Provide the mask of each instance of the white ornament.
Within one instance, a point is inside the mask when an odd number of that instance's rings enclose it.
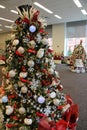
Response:
[[[9,73],[9,77],[15,77],[16,73],[15,70],[10,70]]]
[[[54,73],[54,69],[50,68],[49,67],[48,71],[51,75],[52,74]]]
[[[31,67],[35,66],[34,65],[34,61],[33,60],[29,60],[28,62],[28,66]]]
[[[45,102],[45,98],[43,96],[39,96],[41,97],[38,97],[38,103],[43,104]]]
[[[26,78],[28,74],[27,72],[20,72],[19,76],[22,78]]]
[[[18,49],[18,52],[21,54],[23,54],[25,50],[24,49],[21,45]]]
[[[25,118],[24,121],[25,124],[27,125],[31,125],[32,123],[32,119]]]
[[[53,80],[51,86],[56,86],[57,84],[55,80]]]
[[[34,33],[36,30],[36,26],[34,25],[32,25],[29,27],[29,31],[32,33]]]
[[[44,38],[43,38],[41,42],[42,42],[43,45],[47,45],[48,43],[48,39]]]
[[[53,98],[53,101],[54,105],[58,106],[60,102],[60,100],[55,98],[54,100]]]
[[[23,93],[27,93],[28,89],[26,86],[23,86],[21,89],[22,94]]]
[[[44,48],[43,50],[42,48],[38,50],[37,55],[38,58],[42,58],[44,55]]]
[[[14,109],[12,109],[14,108],[8,105],[7,107],[6,105],[6,115],[11,115],[12,114]]]
[[[30,46],[33,48],[35,48],[36,44],[37,43],[33,40],[29,42]]]
[[[55,70],[55,74],[58,78],[59,74],[57,71],[56,72]]]
[[[38,43],[40,43],[42,39],[41,35],[38,33],[37,35],[37,39]]]
[[[51,92],[50,94],[50,98],[55,98],[56,97],[56,93],[55,92]]]
[[[19,40],[17,39],[16,38],[13,42],[14,47],[15,46],[19,44]]]
[[[24,107],[20,107],[22,108],[19,108],[19,113],[21,114],[25,114],[26,111]]]

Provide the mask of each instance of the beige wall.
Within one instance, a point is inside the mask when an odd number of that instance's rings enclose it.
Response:
[[[60,53],[64,52],[64,46],[65,32],[65,24],[63,23],[61,24],[56,24],[52,26],[52,32],[53,44],[53,48],[54,52],[56,52],[58,54],[62,54]]]
[[[10,33],[3,33],[1,34],[0,35],[0,49],[4,49],[5,45],[5,41],[9,39],[10,39]]]

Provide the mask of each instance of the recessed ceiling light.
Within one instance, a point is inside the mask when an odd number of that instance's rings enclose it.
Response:
[[[18,14],[18,12],[14,10],[9,10],[13,13]]]
[[[37,2],[34,2],[35,5],[49,13],[52,14],[53,12],[42,5]]]
[[[83,7],[82,6],[79,0],[73,0],[77,7],[79,8]]]
[[[2,26],[1,23],[0,26]]]
[[[0,5],[0,8],[7,8],[4,6]]]
[[[87,15],[87,13],[85,9],[83,9],[80,11],[84,14],[82,15]]]
[[[14,21],[7,19],[0,17],[0,20],[3,20],[9,22],[14,22]]]
[[[63,18],[58,15],[54,15],[56,18],[61,19]]]

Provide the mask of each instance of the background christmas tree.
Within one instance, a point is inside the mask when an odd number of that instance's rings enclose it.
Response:
[[[63,94],[65,93],[59,92],[64,88],[61,84],[60,79],[58,72],[56,72],[55,67],[55,65],[53,59],[52,49],[50,49],[48,42],[45,36],[46,36],[45,27],[46,27],[46,23],[44,19],[38,17],[40,12],[31,6],[27,5],[22,5],[17,8],[19,15],[19,17],[15,22],[13,26],[13,33],[11,36],[11,40],[6,41],[6,48],[5,52],[6,56],[6,63],[2,70],[5,77],[5,82],[4,86],[1,87],[0,93],[4,92],[3,93],[0,100],[1,116],[0,122],[2,130],[62,130],[71,129],[75,128],[77,117],[78,119],[78,109],[77,105],[75,105],[70,97],[70,96]]]
[[[85,72],[85,66],[86,56],[86,52],[82,44],[82,40],[80,40],[80,43],[76,46],[75,47],[71,56],[70,63],[71,70],[73,70],[78,73],[81,72]]]

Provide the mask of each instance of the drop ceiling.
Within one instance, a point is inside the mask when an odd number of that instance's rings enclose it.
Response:
[[[12,10],[16,10],[17,12],[16,8],[17,6],[25,4],[29,4],[34,6],[36,8],[40,10],[40,16],[46,19],[48,25],[55,24],[63,23],[68,22],[74,21],[87,20],[87,15],[83,15],[81,11],[81,9],[85,9],[87,12],[87,0],[79,0],[81,3],[83,7],[79,8],[77,7],[73,1],[74,0],[0,0],[0,5],[2,5],[6,7],[5,9],[1,9],[0,7],[0,17],[5,17],[3,18],[9,19],[13,21],[14,21],[19,17],[18,15],[11,12],[9,11]],[[3,26],[0,26],[0,29],[2,29],[2,31],[0,31],[0,33],[7,32],[11,30],[12,29],[6,28],[5,29],[5,25],[10,26],[12,23],[1,20],[0,19],[0,24]],[[37,2],[44,6],[53,12],[53,14],[50,14],[43,10],[33,4],[35,2]],[[63,18],[61,19],[57,19],[59,18],[54,17],[55,13],[56,14]]]

